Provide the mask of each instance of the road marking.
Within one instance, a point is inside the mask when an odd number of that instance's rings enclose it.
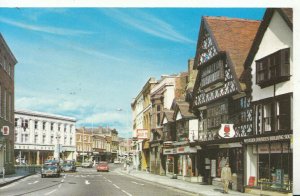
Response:
[[[38,183],[40,181],[34,181],[36,182],[28,183],[29,185]]]
[[[144,184],[139,183],[132,181],[131,182],[135,184],[144,186]]]
[[[88,184],[86,185],[90,184],[88,180],[85,180],[85,184]]]
[[[65,175],[64,177],[65,179],[67,175]]]
[[[64,182],[64,179],[62,179],[61,182]]]
[[[53,189],[55,190],[49,192],[43,195],[49,195],[56,191],[57,191],[57,189]]]
[[[60,184],[59,183],[58,188],[60,188],[62,184]]]
[[[126,195],[131,196],[132,196],[132,195],[124,190],[121,191],[124,192]]]
[[[109,180],[107,181],[111,183],[113,181]]]
[[[120,187],[116,186],[118,185],[112,184],[118,189],[120,189]]]

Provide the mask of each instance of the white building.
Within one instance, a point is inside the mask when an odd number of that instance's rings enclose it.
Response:
[[[252,87],[253,123],[253,138],[244,139],[246,160],[245,167],[245,181],[249,187],[258,185],[257,182],[265,183],[263,186],[267,185],[274,190],[284,192],[293,190],[291,186],[293,179],[293,152],[292,148],[293,122],[293,85],[294,81],[293,62],[293,24],[292,17],[293,13],[292,9],[267,9],[253,44],[245,65],[251,69],[252,81]]]
[[[14,145],[15,153],[16,163],[25,162],[28,164],[42,164],[45,160],[50,159],[59,159],[59,153],[61,151],[60,158],[66,160],[71,160],[76,158],[75,154],[76,148],[75,124],[76,122],[75,118],[38,112],[28,111],[23,110],[15,111],[15,147]]]

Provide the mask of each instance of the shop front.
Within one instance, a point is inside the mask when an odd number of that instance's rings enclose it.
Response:
[[[174,159],[176,162],[177,168],[177,174],[179,179],[182,179],[186,181],[194,182],[198,182],[198,178],[197,163],[197,149],[196,147],[192,147],[188,145],[189,146],[182,146],[176,147],[176,154]]]
[[[232,183],[230,189],[238,191],[243,192],[243,151],[242,144],[239,142],[225,143],[225,142],[221,144],[201,145],[202,149],[199,151],[198,156],[200,156],[198,167],[199,167],[199,172],[203,179],[203,183],[205,184],[222,185],[221,178],[221,171],[227,162],[229,163],[232,173]]]
[[[285,135],[281,135],[261,137],[255,138],[245,139],[244,141],[246,152],[246,158],[247,162],[246,167],[246,189],[257,189],[270,191],[283,192],[292,192],[293,174],[293,156],[292,147],[290,141],[291,135],[287,134]]]
[[[177,174],[177,168],[176,170],[174,169],[178,167],[176,166],[178,165],[174,163],[176,163],[177,159],[175,160],[176,149],[174,148],[165,148],[164,146],[163,153],[164,158],[165,156],[166,162],[166,176],[173,177],[175,177],[175,174]]]

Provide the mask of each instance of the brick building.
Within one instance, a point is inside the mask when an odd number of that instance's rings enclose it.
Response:
[[[15,66],[17,61],[12,52],[9,48],[1,33],[0,33],[0,130],[1,128],[0,137],[0,167],[1,171],[4,167],[7,174],[14,173],[14,80]]]

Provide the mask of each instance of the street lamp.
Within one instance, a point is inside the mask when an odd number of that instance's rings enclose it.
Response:
[[[57,143],[58,148],[57,146],[58,152],[58,161],[60,164],[60,144],[59,139],[60,141],[60,135],[58,135],[57,137],[56,135]]]

